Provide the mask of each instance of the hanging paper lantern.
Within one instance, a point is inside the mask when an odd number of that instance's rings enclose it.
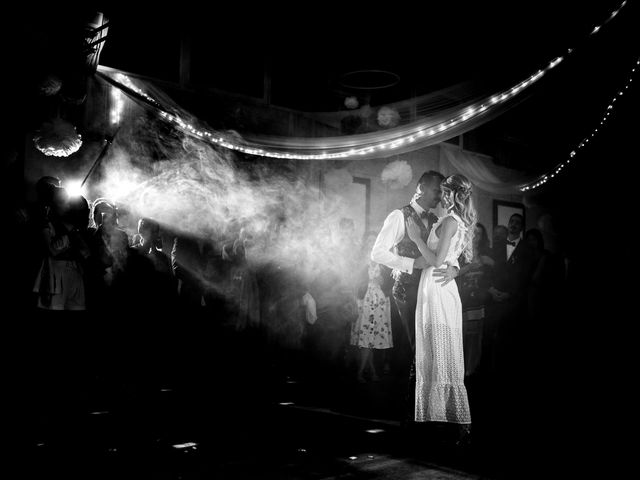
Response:
[[[345,107],[349,109],[354,109],[358,107],[359,103],[357,97],[353,96],[350,96],[345,98],[344,103]]]
[[[39,93],[44,96],[53,96],[58,94],[62,87],[62,83],[60,79],[54,75],[49,75],[41,81],[38,87]]]
[[[382,172],[381,177],[382,182],[388,185],[392,189],[400,189],[405,187],[411,183],[413,175],[411,166],[405,160],[396,160],[386,165]]]
[[[380,108],[378,112],[377,119],[379,125],[386,128],[394,127],[398,125],[400,120],[400,116],[397,111],[389,107],[384,106]]]
[[[33,140],[37,149],[48,156],[66,157],[78,151],[82,144],[81,135],[77,133],[76,128],[71,124],[60,118],[57,118],[50,122],[45,122],[37,132]]]

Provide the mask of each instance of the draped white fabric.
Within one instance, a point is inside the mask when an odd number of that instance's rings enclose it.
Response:
[[[104,81],[121,90],[131,99],[149,108],[153,108],[168,121],[186,133],[233,150],[260,156],[306,160],[321,160],[338,159],[361,160],[387,157],[417,150],[442,142],[476,128],[508,110],[528,97],[523,92],[528,89],[545,74],[541,70],[512,88],[490,94],[484,92],[473,95],[459,93],[455,102],[443,103],[437,100],[441,95],[421,97],[410,102],[417,108],[422,101],[426,110],[419,109],[414,121],[394,127],[368,133],[327,137],[294,137],[259,135],[243,132],[211,130],[205,123],[180,106],[150,81],[113,69],[101,66],[96,74],[98,81]],[[426,116],[419,115],[428,112]]]
[[[524,177],[515,179],[513,178],[500,178],[495,172],[495,168],[490,168],[491,158],[483,155],[479,155],[442,142],[440,150],[440,171],[445,175],[456,173],[466,176],[476,187],[489,193],[500,194],[508,194],[519,193],[519,186],[532,178]],[[514,171],[510,171],[508,175],[513,176]]]
[[[532,177],[513,178],[514,170],[508,170],[502,177],[495,174],[496,168],[489,157],[464,150],[448,143],[440,143],[440,169],[443,174],[462,173],[479,189],[494,194],[509,194],[520,193],[519,187],[535,178]],[[103,72],[95,80],[101,83],[108,78],[112,86],[124,85],[124,93],[135,103],[164,115],[169,114],[179,116],[186,123],[203,128],[205,124],[189,113],[153,84],[139,78],[126,76],[118,71],[101,67]],[[338,137],[306,138],[295,138],[273,137],[273,148],[279,149],[283,148],[283,142],[292,142],[302,151],[320,151],[318,146],[324,142],[325,152],[339,143],[342,147],[357,144],[362,145],[368,142],[378,142],[409,126],[405,125],[388,131]],[[391,156],[425,148],[434,139],[425,142],[420,140],[387,153]],[[240,135],[236,132],[215,132],[219,135],[229,137],[229,140],[246,145],[250,143],[246,135]],[[381,152],[349,158],[347,160],[362,160],[370,158],[383,158],[388,155]],[[178,128],[205,140],[188,128]],[[267,137],[263,137],[260,144],[264,147]],[[121,83],[124,77],[127,83]]]

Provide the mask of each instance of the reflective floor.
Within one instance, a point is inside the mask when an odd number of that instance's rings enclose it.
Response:
[[[402,399],[406,387],[392,369],[377,382],[358,383],[348,361],[342,371],[325,370],[322,362],[304,362],[302,357],[265,348],[260,339],[226,330],[208,330],[209,336],[190,328],[173,335],[159,335],[151,329],[125,336],[123,331],[73,326],[49,325],[38,324],[38,330],[22,331],[13,343],[7,361],[12,374],[8,377],[5,413],[11,427],[7,431],[8,448],[22,478],[185,478],[280,478],[299,479],[350,478],[524,478],[531,469],[531,458],[548,458],[552,446],[529,441],[518,417],[522,412],[512,399],[520,393],[511,386],[500,395],[472,376],[467,383],[474,422],[471,446],[455,446],[456,430],[444,424],[404,425]],[[540,446],[540,452],[531,452],[534,445]]]

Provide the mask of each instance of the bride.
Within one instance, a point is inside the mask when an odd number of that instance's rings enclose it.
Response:
[[[476,218],[476,210],[471,196],[472,186],[468,179],[461,175],[451,175],[442,182],[441,187],[443,192],[442,205],[448,212],[433,226],[425,244],[420,235],[420,229],[413,219],[408,219],[407,232],[410,238],[418,247],[429,267],[423,270],[419,286],[415,321],[416,329],[416,388],[415,421],[420,422],[448,422],[462,425],[461,434],[465,437],[469,433],[471,420],[466,390],[464,384],[464,370],[461,302],[456,282],[451,282],[444,285],[436,282],[432,274],[434,269],[454,262],[463,252],[467,259],[472,259],[472,240]]]

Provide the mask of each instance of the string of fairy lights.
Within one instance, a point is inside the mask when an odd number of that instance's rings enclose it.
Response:
[[[575,149],[571,151],[568,158],[562,162],[556,165],[554,169],[540,176],[537,180],[521,186],[520,190],[524,192],[535,189],[543,185],[553,178],[560,174],[563,169],[568,166],[577,154],[600,132],[614,110],[617,100],[624,95],[625,91],[628,90],[633,80],[634,75],[640,63],[640,58],[635,63],[627,80],[626,84],[613,98],[611,102],[607,107],[605,112],[598,126],[594,128],[588,136],[584,137]]]
[[[322,149],[322,153],[302,153],[281,151],[286,148],[295,149],[284,144],[281,150],[263,148],[247,141],[198,127],[174,113],[167,111],[162,104],[135,85],[127,75],[119,73],[112,77],[104,75],[112,84],[158,109],[162,117],[184,131],[205,141],[233,150],[252,155],[283,159],[310,160],[322,160],[356,158],[360,156],[373,156],[380,152],[386,153],[416,142],[425,143],[431,138],[455,127],[459,128],[487,114],[532,86],[551,70],[558,66],[574,50],[570,47],[564,56],[557,56],[544,67],[510,88],[486,97],[470,105],[460,109],[446,119],[434,124],[430,121],[415,124],[408,130],[404,128],[398,129],[398,133],[394,138],[380,141],[369,141],[365,144],[357,147],[329,147],[327,139],[323,140],[324,144],[312,147],[317,150]],[[557,175],[571,160],[576,155],[576,151],[572,151],[569,159],[557,166],[553,172],[544,175],[535,181],[521,186],[520,191],[527,191],[538,187]],[[595,26],[588,36],[594,36],[626,6],[628,0],[624,0],[609,16],[602,24]],[[112,122],[117,123],[123,106],[119,101],[114,106],[119,112],[112,112]],[[588,136],[577,148],[582,148],[589,140]],[[610,114],[610,107],[601,126]],[[597,128],[591,135],[597,133]]]
[[[160,103],[136,86],[126,75],[119,73],[111,80],[126,91],[133,92],[158,108],[161,116],[181,129],[200,138],[229,149],[253,155],[284,159],[316,160],[342,159],[362,155],[369,155],[382,151],[394,150],[406,145],[417,141],[424,137],[428,138],[441,133],[453,127],[462,125],[487,113],[499,105],[504,103],[535,83],[547,72],[556,67],[564,58],[558,56],[545,67],[513,87],[486,98],[479,102],[458,111],[454,116],[435,124],[413,127],[411,133],[400,136],[390,141],[375,142],[365,147],[355,148],[334,152],[325,152],[317,154],[310,154],[290,153],[266,149],[235,142],[218,133],[199,128],[184,120],[178,115],[168,112],[162,108]],[[112,118],[119,118],[119,113],[112,112]],[[113,108],[123,108],[118,103]]]
[[[110,113],[110,118],[111,124],[118,124],[121,119],[125,104],[125,97],[121,90],[114,88],[111,91],[111,97],[112,107]],[[120,81],[124,82],[127,76],[118,74],[125,78],[120,79]]]

